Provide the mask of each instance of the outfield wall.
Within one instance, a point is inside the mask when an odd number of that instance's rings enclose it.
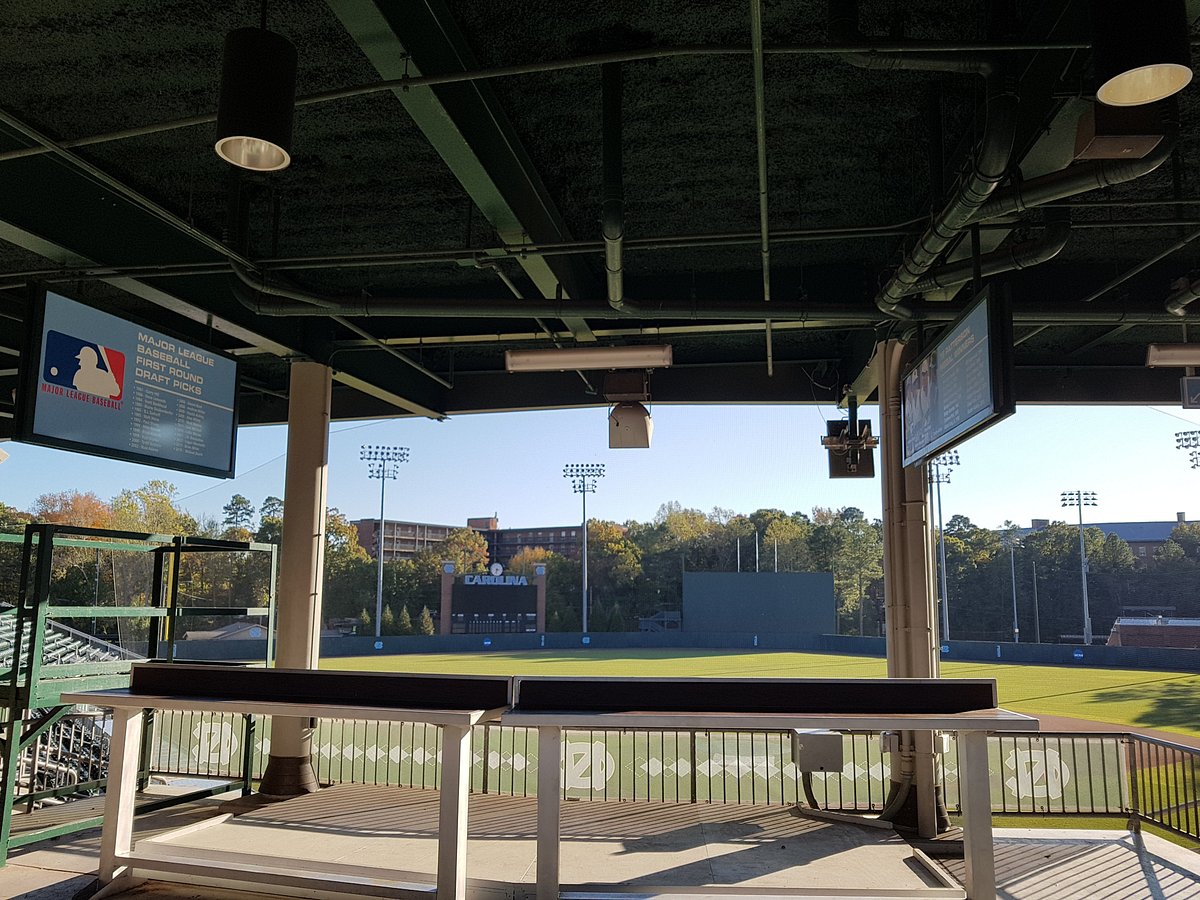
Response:
[[[830,633],[837,629],[833,576],[829,573],[801,572],[685,572],[683,576],[682,613],[682,630],[689,635],[727,634],[732,636],[776,631],[786,633]]]
[[[625,649],[685,649],[799,651],[883,657],[886,648],[884,638],[824,634],[634,633],[600,633],[584,636],[578,633],[517,634],[324,638],[321,642],[321,656],[326,658],[414,653],[505,652],[538,650]],[[951,641],[941,655],[944,661],[997,661],[1006,663],[1200,671],[1200,651],[1193,650],[1069,645]],[[203,660],[264,660],[267,645],[261,640],[221,641],[177,641],[175,658]]]

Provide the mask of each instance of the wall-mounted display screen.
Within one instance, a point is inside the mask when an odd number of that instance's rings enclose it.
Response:
[[[31,443],[218,477],[233,477],[236,426],[237,366],[235,359],[160,331],[131,322],[49,291],[34,297],[18,406],[17,439]]]
[[[1012,389],[1012,333],[1011,314],[1001,295],[986,288],[958,319],[948,327],[938,340],[915,360],[902,378],[903,464],[907,466],[923,461],[1012,413],[1015,407]]]

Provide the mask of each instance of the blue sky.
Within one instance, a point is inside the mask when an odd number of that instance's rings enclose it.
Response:
[[[654,442],[651,450],[608,450],[605,409],[458,416],[444,422],[401,420],[335,423],[331,432],[329,501],[352,519],[378,516],[379,482],[369,480],[358,450],[363,443],[407,445],[411,457],[387,488],[387,517],[453,525],[465,524],[467,517],[498,514],[503,528],[578,522],[581,503],[560,473],[567,462],[602,462],[608,471],[596,494],[588,496],[589,515],[618,521],[651,519],[661,504],[672,500],[707,511],[717,506],[748,513],[764,505],[808,512],[815,506],[858,506],[872,518],[881,515],[880,480],[830,480],[819,440],[825,418],[841,417],[831,406],[654,406]],[[1015,415],[959,446],[962,463],[942,489],[946,517],[960,512],[979,525],[994,527],[1009,519],[1028,526],[1030,518],[1074,518],[1074,512],[1060,509],[1059,492],[1077,489],[1098,491],[1101,505],[1087,514],[1091,521],[1169,520],[1180,510],[1200,520],[1200,470],[1191,470],[1186,452],[1175,449],[1174,432],[1200,428],[1200,414],[1194,411],[1137,407],[1019,407]],[[235,479],[214,479],[14,443],[2,445],[11,457],[0,466],[0,502],[27,509],[41,493],[69,489],[93,491],[104,499],[156,477],[176,483],[183,506],[196,515],[218,517],[233,492],[244,494],[257,506],[266,495],[283,496],[285,430],[282,426],[240,429]]]

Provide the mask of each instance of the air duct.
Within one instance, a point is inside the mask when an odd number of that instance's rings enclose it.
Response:
[[[1186,309],[1191,303],[1200,298],[1200,280],[1194,280],[1183,278],[1173,285],[1174,290],[1167,299],[1165,306],[1167,312],[1175,316],[1182,317],[1186,315]]]
[[[1017,97],[1008,79],[992,76],[988,80],[987,116],[984,134],[977,149],[969,171],[960,181],[953,195],[877,295],[876,304],[880,310],[897,317],[910,318],[912,311],[901,305],[901,300],[936,262],[958,236],[967,228],[1007,173],[1015,133]]]
[[[1048,211],[1046,226],[1038,238],[1013,244],[981,256],[979,262],[980,273],[983,278],[1007,272],[1029,268],[1049,261],[1060,253],[1069,239],[1071,226],[1068,210],[1055,209]],[[915,294],[956,287],[974,280],[975,260],[968,258],[941,266],[929,272],[914,284],[906,293]]]
[[[965,230],[1007,174],[1014,141],[1018,98],[1013,80],[996,74],[995,60],[985,54],[964,56],[870,53],[843,56],[849,63],[868,69],[937,71],[984,75],[987,83],[986,126],[969,171],[960,181],[953,195],[877,295],[875,302],[879,309],[892,317],[913,318],[913,311],[901,303],[904,296],[915,291],[914,286],[937,261],[958,235]],[[858,42],[862,40],[857,27],[857,2],[829,1],[829,34],[834,41]]]

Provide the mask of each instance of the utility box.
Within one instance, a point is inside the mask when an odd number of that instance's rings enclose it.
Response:
[[[843,766],[843,738],[842,733],[824,730],[792,729],[792,758],[800,772],[840,772]]]

